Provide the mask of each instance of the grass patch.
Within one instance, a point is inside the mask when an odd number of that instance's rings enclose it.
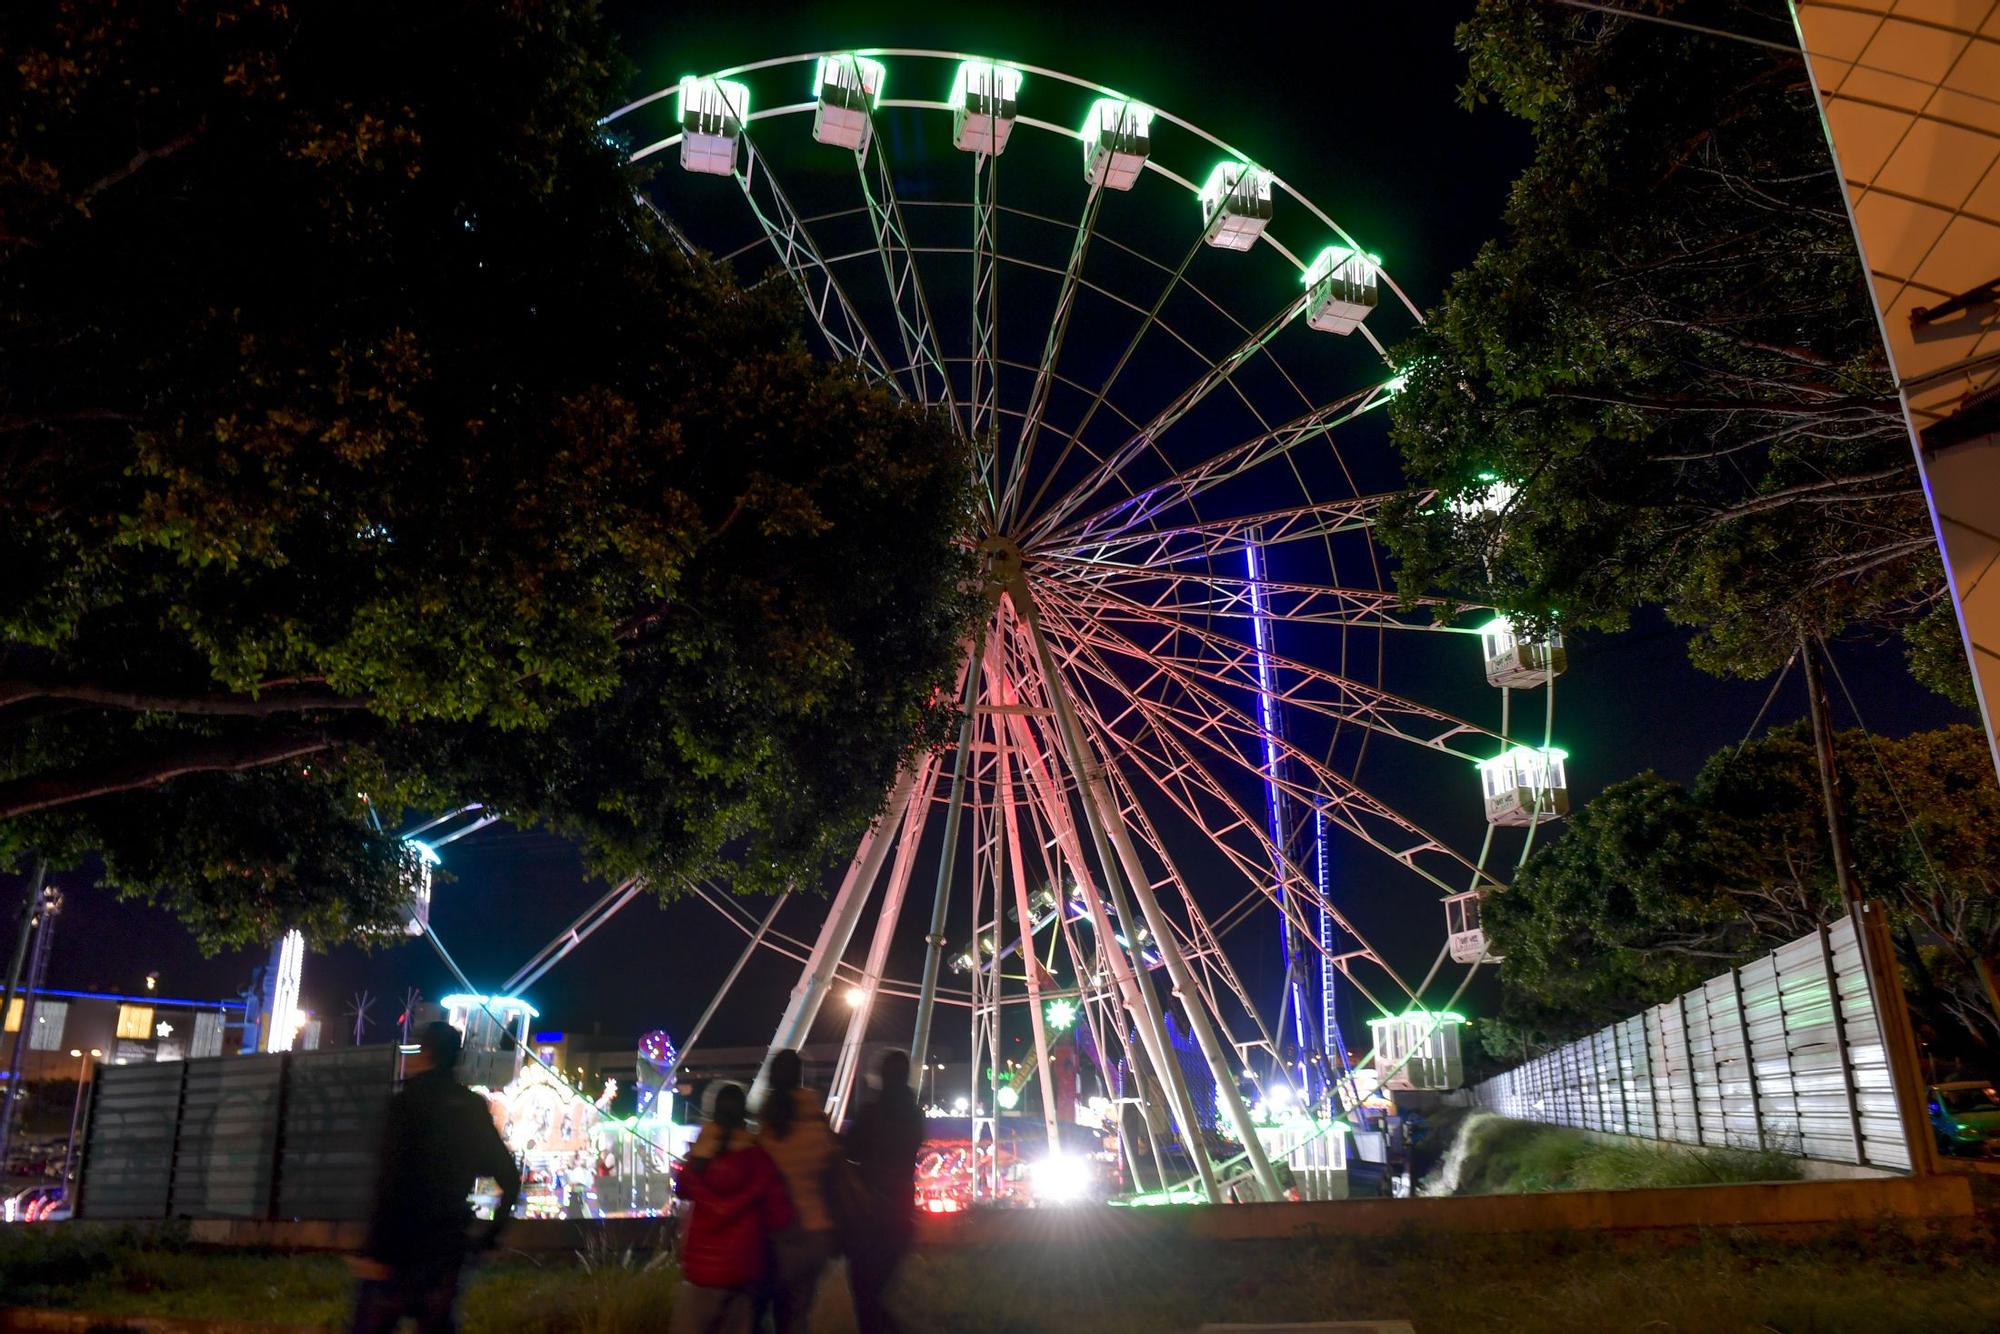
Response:
[[[1869,1231],[1806,1244],[1722,1235],[1676,1246],[1654,1240],[1426,1237],[1054,1248],[1016,1247],[973,1255],[949,1252],[915,1257],[905,1294],[912,1325],[964,1334],[1018,1334],[1088,1325],[1093,1334],[1191,1330],[1206,1321],[1412,1320],[1417,1329],[1564,1334],[1621,1330],[1676,1334],[1740,1331],[1834,1334],[1901,1328],[1920,1310],[1926,1334],[1970,1334],[2000,1329],[2000,1256],[1951,1239]]]
[[[1099,1240],[1066,1225],[1043,1240],[978,1251],[948,1250],[914,1255],[896,1298],[909,1327],[963,1334],[1023,1334],[1088,1327],[1095,1334],[1168,1334],[1212,1321],[1412,1320],[1419,1330],[1559,1334],[1635,1329],[1654,1334],[1848,1334],[1906,1327],[1917,1312],[1925,1334],[1970,1334],[2000,1329],[2000,1250],[1993,1241],[1887,1228],[1854,1228],[1805,1241],[1717,1231],[1694,1241],[1601,1236],[1477,1237],[1438,1235],[1217,1243],[1190,1239]],[[337,1258],[206,1251],[177,1238],[57,1228],[0,1229],[0,1302],[72,1307],[116,1314],[160,1314],[342,1326],[348,1311],[349,1280]],[[636,1334],[665,1327],[677,1278],[670,1267],[648,1268],[642,1257],[607,1259],[587,1255],[499,1261],[474,1273],[462,1311],[467,1334]],[[845,1334],[853,1328],[837,1269],[823,1288],[814,1328],[821,1334]]]
[[[1644,1141],[1607,1142],[1577,1130],[1481,1114],[1468,1118],[1458,1132],[1463,1139],[1454,1194],[1513,1194],[1568,1190],[1623,1189],[1799,1180],[1803,1172],[1797,1160],[1775,1150],[1697,1148]]]

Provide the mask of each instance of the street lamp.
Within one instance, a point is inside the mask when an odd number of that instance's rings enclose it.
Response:
[[[88,1057],[82,1049],[72,1049],[70,1055],[79,1060],[79,1072],[71,1122],[66,1144],[62,1178],[66,1191],[70,1176],[75,1142],[80,1116],[81,1103],[88,1072],[87,1060],[103,1057],[102,1049],[89,1049]]]

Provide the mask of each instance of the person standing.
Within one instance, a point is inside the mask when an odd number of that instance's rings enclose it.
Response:
[[[673,1334],[748,1334],[755,1322],[755,1290],[767,1273],[767,1248],[771,1237],[793,1226],[795,1215],[782,1178],[768,1154],[753,1141],[744,1125],[746,1098],[741,1085],[725,1084],[712,1091],[710,1116],[675,1180],[676,1193],[691,1203],[691,1213],[680,1256],[683,1281],[677,1290],[669,1328]]]
[[[349,1261],[358,1279],[353,1327],[355,1334],[377,1334],[397,1328],[404,1318],[413,1319],[422,1334],[448,1334],[456,1329],[456,1304],[462,1267],[468,1252],[491,1249],[521,1196],[521,1176],[484,1099],[458,1083],[453,1074],[462,1040],[454,1027],[440,1021],[418,1030],[417,1050],[406,1058],[404,1083],[391,1101],[385,1123],[374,1202],[362,1255]],[[500,1196],[493,1219],[475,1240],[467,1235],[473,1215],[467,1198],[479,1177],[490,1177],[500,1185]]]
[[[909,1086],[910,1058],[900,1050],[891,1050],[881,1059],[877,1095],[857,1111],[847,1139],[847,1155],[859,1180],[860,1217],[853,1221],[847,1243],[850,1289],[860,1334],[892,1334],[900,1327],[886,1307],[886,1292],[912,1243],[915,1229],[914,1167],[924,1139],[923,1118]]]
[[[817,1095],[804,1087],[800,1053],[787,1049],[774,1054],[769,1072],[767,1095],[760,1110],[757,1142],[773,1159],[785,1181],[797,1218],[795,1226],[773,1237],[773,1270],[767,1288],[776,1334],[807,1334],[820,1277],[836,1250],[833,1220],[828,1198],[829,1175],[841,1158],[841,1148],[826,1120]]]

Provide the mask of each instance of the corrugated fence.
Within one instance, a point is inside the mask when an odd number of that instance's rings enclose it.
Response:
[[[1853,922],[1845,918],[1704,985],[1475,1086],[1477,1103],[1508,1117],[1695,1145],[1776,1149],[1812,1159],[1904,1170],[1911,1165],[1875,1007]]]
[[[79,1183],[77,1216],[92,1219],[229,1218],[258,1220],[278,1218],[355,1219],[367,1216],[383,1117],[394,1088],[396,1048],[377,1046],[323,1052],[217,1057],[166,1063],[100,1067],[94,1082]]]

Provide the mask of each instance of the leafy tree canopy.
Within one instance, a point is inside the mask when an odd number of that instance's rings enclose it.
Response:
[[[1532,856],[1510,887],[1485,901],[1484,921],[1494,952],[1503,958],[1504,1008],[1487,1041],[1505,1046],[1574,1036],[1666,999],[1832,920],[1844,911],[1832,871],[1822,794],[1810,733],[1801,724],[1713,756],[1690,790],[1650,772],[1611,786],[1576,814],[1562,836]],[[2000,1022],[1979,980],[1979,962],[2000,956],[2000,795],[1982,732],[1968,725],[1890,740],[1850,731],[1836,738],[1862,894],[1888,903],[1918,1012],[1935,1025],[1965,1031],[1978,1044],[2000,1047]]]
[[[355,0],[297,7],[272,0],[28,0],[0,15],[0,568],[0,855],[34,849],[65,865],[97,852],[114,889],[171,904],[210,946],[260,941],[294,924],[321,938],[346,937],[395,920],[406,851],[365,814],[473,801],[576,838],[604,876],[732,874],[745,889],[812,874],[868,820],[906,752],[923,742],[967,614],[957,542],[967,516],[967,463],[947,426],[809,354],[781,282],[751,291],[666,243],[618,149],[595,124],[625,74],[590,0]]]
[[[1912,665],[1922,678],[1969,707],[1972,694],[1910,448],[1805,66],[1794,54],[1535,0],[1484,0],[1458,37],[1471,62],[1464,102],[1496,104],[1532,127],[1535,154],[1505,207],[1506,231],[1457,276],[1425,332],[1397,354],[1407,385],[1391,413],[1412,480],[1440,494],[1386,512],[1380,531],[1400,558],[1404,591],[1496,604],[1526,623],[1618,630],[1635,604],[1660,604],[1675,621],[1695,627],[1693,660],[1717,674],[1767,675],[1808,632],[1829,636],[1852,624],[1914,628]],[[1785,6],[1760,0],[1666,0],[1648,8],[1676,19],[1786,43],[1794,39]]]

